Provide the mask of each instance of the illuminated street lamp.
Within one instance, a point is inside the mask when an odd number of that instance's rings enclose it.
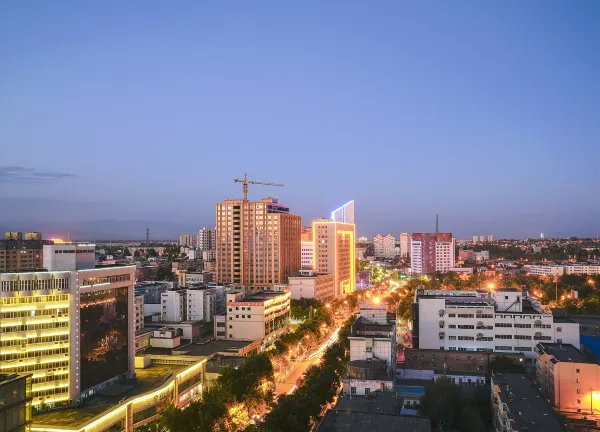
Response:
[[[489,283],[487,286],[490,290],[495,288],[495,285],[493,283]]]

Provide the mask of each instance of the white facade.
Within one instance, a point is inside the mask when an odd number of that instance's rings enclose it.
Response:
[[[600,265],[594,265],[585,263],[587,264],[570,264],[565,267],[565,274],[573,274],[596,275],[600,274]]]
[[[490,296],[473,291],[424,291],[415,295],[418,306],[418,330],[414,333],[418,338],[418,348],[454,351],[521,352],[529,359],[535,358],[534,346],[540,341],[570,343],[579,348],[579,329],[576,323],[554,323],[552,315],[545,312],[535,300],[523,299],[521,291],[509,289],[499,289]]]
[[[409,257],[410,253],[410,235],[407,233],[401,233],[400,238],[400,257],[403,258]]]
[[[489,251],[481,251],[479,252],[474,252],[475,259],[479,261],[485,261],[489,260]]]
[[[335,300],[335,277],[331,274],[327,275],[299,276],[290,277],[288,281],[290,294],[292,299],[307,298],[314,298],[324,302]]]
[[[396,256],[395,241],[395,237],[390,234],[383,236],[379,234],[373,238],[374,246],[374,256],[377,258],[392,259]]]
[[[246,340],[250,341],[263,340],[263,345],[273,342],[277,337],[287,331],[290,314],[290,302],[291,294],[287,292],[264,291],[247,296],[242,292],[230,292],[225,294],[225,315],[215,316],[215,335],[216,339]]]
[[[436,271],[441,272],[446,272],[455,266],[455,240],[453,237],[450,242],[446,242],[436,241]]]
[[[309,270],[313,269],[314,265],[314,241],[301,241],[301,269],[305,270]]]
[[[479,239],[479,236],[475,235],[472,236],[472,241],[473,243],[477,243]]]
[[[214,250],[203,250],[202,253],[202,260],[205,261],[215,261],[216,259],[216,251]]]
[[[481,235],[480,237],[479,235],[479,242],[483,243],[484,241],[485,243],[485,236]]]
[[[49,271],[66,271],[87,269],[91,269],[95,268],[95,244],[77,244],[67,243],[65,244],[43,245],[43,266]]]
[[[411,263],[411,274],[415,275],[416,274],[423,274],[422,246],[422,242],[415,240],[411,240],[411,247],[410,251]]]
[[[203,227],[203,228],[199,230],[197,237],[196,247],[202,251],[215,251],[216,247],[216,229],[214,228]]]
[[[387,372],[391,375],[394,373],[396,366],[396,330],[395,325],[391,324],[382,325],[380,324],[370,324],[363,318],[359,317],[352,327],[351,333],[348,338],[350,342],[350,362],[361,360],[370,360],[377,359],[386,361]]]
[[[487,237],[487,241],[490,242],[496,241],[495,240],[495,236],[491,234],[490,233]]]
[[[343,384],[343,390],[344,394],[354,396],[365,396],[374,394],[376,391],[381,392],[390,392],[394,391],[393,379],[379,380],[367,380],[351,378],[346,378],[342,380]]]
[[[204,320],[204,290],[194,290],[190,289],[186,291],[187,313],[187,319],[194,321]]]
[[[546,275],[555,276],[553,277],[562,276],[565,272],[565,267],[557,265],[531,265],[528,270],[528,273],[532,275],[542,276]]]
[[[134,299],[135,327],[135,331],[141,330],[144,326],[144,295],[135,295]]]
[[[168,322],[179,322],[187,320],[186,290],[172,290],[161,293],[161,321]]]

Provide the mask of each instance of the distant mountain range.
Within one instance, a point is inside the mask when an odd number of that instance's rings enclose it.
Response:
[[[178,240],[180,233],[195,234],[204,225],[200,223],[198,225],[186,223],[140,220],[121,220],[103,219],[95,220],[68,222],[40,222],[28,220],[10,220],[0,221],[1,240],[4,238],[3,233],[7,231],[18,231],[22,232],[37,231],[42,232],[44,238],[56,238],[67,239],[67,230],[70,230],[70,240],[146,240],[146,229],[150,228],[150,240]]]

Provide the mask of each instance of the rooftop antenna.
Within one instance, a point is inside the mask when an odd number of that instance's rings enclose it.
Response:
[[[436,228],[435,232],[438,233],[439,233],[439,216],[440,215],[436,214]]]
[[[67,242],[70,242],[70,229],[68,229],[67,236]]]

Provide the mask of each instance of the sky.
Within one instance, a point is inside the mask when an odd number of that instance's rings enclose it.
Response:
[[[456,2],[362,1],[346,0],[283,2],[114,1],[86,2],[64,0],[59,2],[0,2],[0,227],[11,229],[26,222],[29,229],[59,230],[70,224],[93,224],[97,221],[150,221],[172,227],[161,236],[214,224],[215,202],[241,196],[241,186],[231,181],[247,172],[251,178],[283,183],[284,187],[250,186],[250,199],[275,195],[308,223],[351,199],[355,199],[358,236],[434,230],[436,212],[440,214],[440,228],[461,238],[492,233],[502,238],[538,236],[543,230],[551,236],[596,236],[600,229],[600,52],[600,2],[589,0],[571,2],[548,0],[485,2],[466,0]],[[135,227],[129,238],[141,238],[145,233]]]

